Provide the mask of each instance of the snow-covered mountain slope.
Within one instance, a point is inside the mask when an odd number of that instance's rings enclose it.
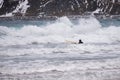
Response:
[[[119,15],[120,13],[120,0],[0,0],[0,15],[3,16],[39,16],[43,15],[52,16],[56,16],[73,15],[80,15],[85,14],[91,12],[89,13],[97,14],[101,14],[108,15],[106,14],[113,15]]]

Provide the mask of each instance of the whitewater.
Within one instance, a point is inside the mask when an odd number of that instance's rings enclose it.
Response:
[[[66,17],[62,17],[55,20],[31,20],[27,21],[23,20],[7,21],[0,21],[0,80],[120,80],[120,27],[120,20],[114,19],[108,20],[110,19],[97,19],[93,17],[86,18],[70,19]],[[83,44],[73,44],[69,42],[77,42],[80,38],[83,42]]]

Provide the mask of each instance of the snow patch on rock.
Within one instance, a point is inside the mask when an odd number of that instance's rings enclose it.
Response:
[[[4,2],[4,0],[0,0],[0,8],[1,8]]]
[[[39,8],[44,7],[48,4],[54,0],[50,0],[44,4],[40,6],[41,7]]]
[[[30,5],[28,5],[28,0],[23,0],[25,1],[19,1],[19,5],[17,6],[15,10],[10,13],[6,13],[5,15],[1,15],[0,17],[8,17],[15,16],[12,14],[18,13],[22,13],[20,14],[25,15],[25,14],[27,10],[29,6],[30,8]],[[0,2],[1,4],[1,0]]]
[[[96,10],[92,12],[92,14],[97,13],[98,13],[102,10],[98,8],[97,10],[96,8]]]
[[[26,1],[20,1],[20,3],[13,12],[14,13],[20,12],[19,13],[25,14],[29,6],[30,8],[30,5],[28,5],[28,0],[24,0]]]

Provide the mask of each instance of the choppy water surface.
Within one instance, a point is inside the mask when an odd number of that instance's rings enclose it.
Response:
[[[70,20],[66,17],[63,17],[55,21],[49,21],[45,20],[41,21],[20,21],[22,20],[16,21],[0,21],[0,80],[54,80],[105,80],[120,80],[120,42],[120,21],[115,19],[113,20],[98,20],[94,18],[89,18],[85,19],[83,18],[75,20]],[[79,38],[80,39],[85,43],[83,44],[73,44],[70,42],[78,42]]]

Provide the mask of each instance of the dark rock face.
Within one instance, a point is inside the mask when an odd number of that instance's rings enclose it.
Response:
[[[92,12],[91,13],[97,10],[98,10],[98,13],[96,14],[100,14],[107,15],[105,14],[114,15],[119,15],[120,13],[120,0],[1,0],[0,3],[0,15],[4,15],[8,13],[12,13],[15,16],[57,16],[74,15],[82,15],[88,12]]]
[[[16,7],[19,3],[18,1],[5,0],[4,1],[0,9],[0,15],[12,12]]]

